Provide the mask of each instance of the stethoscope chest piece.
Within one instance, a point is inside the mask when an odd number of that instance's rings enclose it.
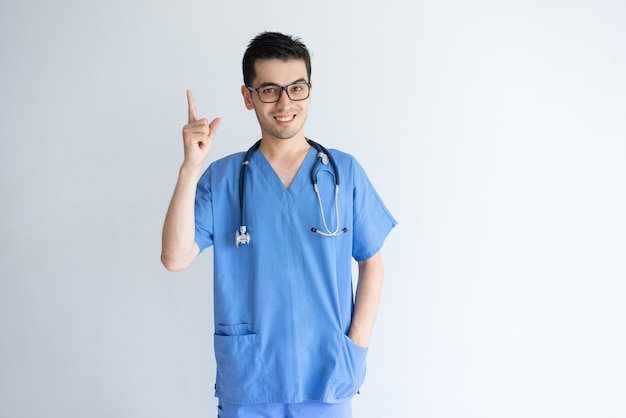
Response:
[[[250,235],[245,225],[242,225],[236,232],[236,246],[239,247],[239,245],[245,245],[250,244]]]

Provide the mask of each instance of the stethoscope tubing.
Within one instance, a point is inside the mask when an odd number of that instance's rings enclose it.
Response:
[[[324,231],[319,230],[315,228],[311,228],[312,232],[328,237],[340,235],[347,232],[347,228],[340,229],[339,224],[339,215],[338,200],[340,179],[338,167],[334,159],[328,150],[318,143],[307,138],[307,142],[318,152],[317,159],[311,170],[311,181],[318,200]],[[335,181],[335,207],[336,227],[335,231],[330,231],[327,225],[324,213],[323,206],[317,183],[317,177],[316,170],[319,164],[327,164],[330,163],[333,170]],[[246,201],[246,185],[247,173],[252,155],[260,146],[261,140],[259,140],[251,146],[245,154],[240,172],[239,191],[240,215],[240,226],[236,233],[236,242],[237,248],[241,244],[250,244],[250,236],[247,230],[245,215]]]

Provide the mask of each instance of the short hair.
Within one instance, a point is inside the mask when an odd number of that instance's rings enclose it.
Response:
[[[310,81],[311,73],[311,61],[309,52],[306,46],[300,38],[276,32],[263,32],[250,41],[244,55],[242,64],[244,84],[250,87],[256,76],[255,65],[255,61],[259,59],[279,59],[284,61],[293,60],[304,60],[307,70],[308,81]]]

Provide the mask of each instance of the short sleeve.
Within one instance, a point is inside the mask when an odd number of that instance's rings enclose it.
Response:
[[[353,187],[354,200],[353,211],[353,246],[352,255],[356,261],[361,261],[365,260],[376,254],[382,248],[384,241],[397,222],[390,213],[374,188],[360,164],[355,159],[353,162],[353,176],[354,180]]]
[[[211,166],[203,174],[198,182],[196,190],[195,207],[195,241],[201,252],[213,244],[214,225],[213,218],[213,210],[211,186]]]

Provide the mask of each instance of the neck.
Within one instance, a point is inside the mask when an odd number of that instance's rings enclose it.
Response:
[[[286,140],[276,139],[272,141],[264,137],[261,142],[259,149],[268,161],[271,166],[286,188],[288,189],[296,177],[300,167],[310,149],[310,146],[304,137],[300,138],[293,138]]]
[[[267,158],[278,158],[299,155],[304,152],[308,152],[310,147],[304,135],[286,139],[280,139],[263,136],[260,144],[259,149]]]

